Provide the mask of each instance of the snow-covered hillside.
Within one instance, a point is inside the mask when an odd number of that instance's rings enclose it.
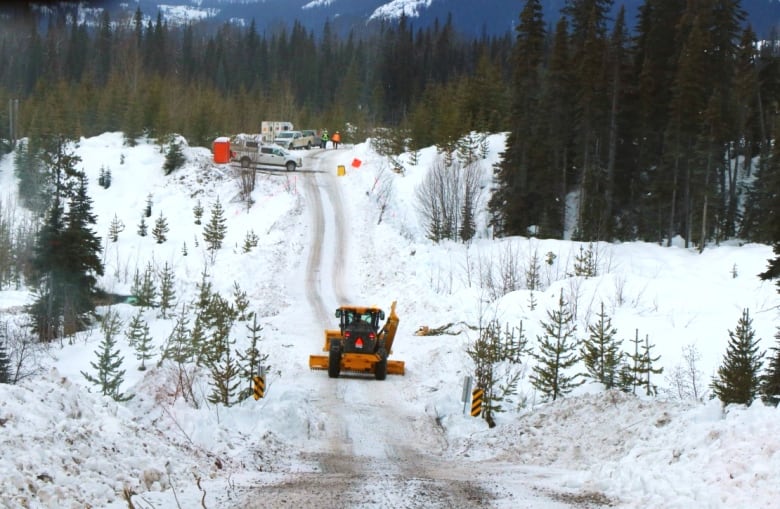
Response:
[[[444,507],[450,489],[463,507],[772,508],[780,497],[780,412],[760,403],[723,412],[717,401],[678,401],[672,375],[686,366],[685,352],[695,351],[704,391],[721,360],[743,308],[749,308],[763,350],[775,345],[779,298],[774,285],[757,279],[773,252],[765,245],[723,245],[698,252],[643,243],[597,244],[599,275],[587,279],[570,275],[581,244],[565,241],[518,238],[490,240],[483,220],[477,224],[481,236],[470,244],[427,242],[416,208],[415,192],[436,156],[435,149],[424,149],[416,166],[403,156],[405,173],[398,173],[365,142],[333,150],[301,151],[305,165],[301,172],[259,172],[251,206],[240,200],[237,179],[229,165],[215,165],[208,149],[186,147],[187,165],[166,177],[162,170],[164,155],[156,144],[125,147],[119,132],[82,140],[76,150],[89,180],[106,269],[99,285],[112,293],[128,294],[135,271],[167,263],[175,269],[177,301],[191,303],[205,270],[216,291],[229,298],[238,283],[263,326],[261,349],[270,355],[266,397],[225,408],[204,401],[209,389],[206,375],[196,385],[201,404],[196,409],[175,395],[172,369],[155,361],[143,372],[123,334],[119,338],[126,378],[121,390],[135,397],[122,404],[100,397],[80,372],[93,370],[101,331],[88,331],[40,352],[41,373],[14,386],[0,386],[0,507],[125,508],[124,491],[138,508],[315,506],[338,507]],[[463,378],[473,370],[465,348],[476,336],[470,327],[491,318],[523,328],[532,345],[562,292],[577,302],[580,336],[603,302],[627,350],[634,336],[649,337],[665,373],[654,380],[662,391],[658,399],[603,392],[591,383],[555,403],[543,404],[524,376],[516,402],[498,415],[495,429],[468,415],[461,397]],[[336,324],[318,317],[311,300],[315,293],[330,313],[343,299],[386,307],[397,300],[400,327],[391,358],[405,360],[407,373],[382,381],[354,378],[329,379],[325,372],[308,370],[308,355],[320,353],[324,330]],[[521,272],[534,254],[555,259],[542,267],[542,291],[519,290],[494,298],[482,275],[513,260]],[[217,198],[225,209],[228,228],[224,245],[212,260],[203,246],[203,227],[194,223],[193,207],[199,200],[205,209],[204,224]],[[148,199],[153,207],[150,223],[162,213],[171,228],[164,244],[135,233]],[[30,295],[23,291],[0,291],[0,322],[16,323]],[[175,324],[152,309],[143,312],[158,348]],[[13,156],[0,159],[0,200],[14,201]],[[503,146],[503,136],[490,136],[490,153],[482,164],[485,184]],[[314,278],[310,277],[315,232],[322,237],[323,253]],[[449,325],[456,335],[416,336],[417,328]],[[127,226],[115,244],[105,239],[115,216]],[[125,324],[138,309],[128,304],[113,305]],[[100,170],[109,168],[113,184],[106,190],[97,184]],[[353,468],[361,481],[354,492],[343,492]],[[245,254],[243,245],[249,231],[258,235],[258,245]],[[235,329],[237,348],[246,347],[246,330]],[[323,451],[344,459],[323,465]],[[421,463],[402,466],[411,457]]]

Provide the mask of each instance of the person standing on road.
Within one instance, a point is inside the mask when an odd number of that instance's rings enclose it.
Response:
[[[341,141],[341,137],[339,131],[336,131],[331,138],[331,140],[333,144],[333,149],[337,149],[339,144]]]
[[[329,138],[327,129],[323,129],[321,137],[321,148],[326,149],[327,147],[327,143]]]

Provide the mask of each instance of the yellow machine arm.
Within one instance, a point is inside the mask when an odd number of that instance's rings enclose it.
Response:
[[[385,348],[388,354],[392,352],[392,347],[399,321],[399,317],[397,315],[395,310],[396,306],[396,301],[393,301],[391,305],[390,312],[384,325],[378,334],[380,341],[384,341]]]

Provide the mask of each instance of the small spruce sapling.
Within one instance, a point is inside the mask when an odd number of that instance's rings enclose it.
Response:
[[[142,215],[138,226],[137,232],[139,236],[143,237],[147,236],[148,227],[144,215]]]
[[[152,232],[153,236],[158,244],[161,244],[167,241],[167,235],[169,231],[167,220],[163,215],[161,210],[159,217],[155,221],[155,225]]]
[[[760,374],[764,353],[759,351],[759,339],[755,339],[755,333],[752,327],[752,320],[749,315],[749,311],[745,308],[734,331],[728,330],[730,339],[723,361],[711,383],[713,397],[718,397],[724,406],[731,404],[738,404],[749,405],[758,397],[760,386]]]
[[[547,312],[548,320],[540,323],[545,334],[537,337],[539,345],[539,352],[535,355],[537,362],[528,381],[541,393],[544,400],[556,400],[584,383],[579,374],[570,375],[566,372],[580,361],[578,353],[579,341],[576,336],[576,324],[561,291],[557,309]]]
[[[186,161],[181,145],[179,143],[174,141],[169,144],[168,151],[166,152],[165,161],[163,167],[165,175],[168,175],[177,169],[183,166]]]
[[[210,251],[214,252],[220,249],[225,238],[227,230],[226,220],[221,203],[218,198],[212,208],[210,221],[204,228],[203,238]]]
[[[765,373],[762,379],[761,390],[762,398],[765,403],[777,406],[780,401],[780,327],[775,337],[778,345],[770,349],[772,353]]]
[[[256,233],[252,229],[246,233],[243,245],[243,252],[246,253],[250,252],[253,248],[257,247],[259,242],[259,238]]]
[[[115,312],[109,311],[102,324],[103,337],[95,353],[98,361],[89,363],[95,371],[95,376],[82,370],[81,374],[91,383],[99,387],[101,394],[111,397],[115,401],[121,402],[131,400],[134,395],[126,395],[120,392],[120,387],[124,380],[125,370],[120,369],[124,359],[116,346],[116,335],[121,327],[121,323]]]
[[[618,371],[622,358],[620,347],[621,342],[617,337],[617,329],[612,326],[611,319],[606,313],[602,301],[596,323],[588,325],[589,336],[583,342],[581,353],[589,377],[595,381],[601,383],[607,391],[618,385]]]
[[[125,333],[128,339],[128,342],[135,351],[136,355],[136,359],[141,361],[141,365],[137,369],[143,371],[147,368],[144,362],[152,358],[152,340],[148,323],[142,317],[142,310],[138,311],[131,320]]]
[[[116,214],[115,214],[109,226],[109,239],[113,242],[117,242],[119,235],[125,228],[125,224],[120,220]]]
[[[175,275],[173,269],[166,260],[162,270],[159,272],[160,284],[160,301],[159,305],[162,318],[167,318],[167,312],[174,307],[176,295],[175,288]]]
[[[247,382],[247,386],[239,392],[239,399],[242,400],[252,396],[253,392],[252,377],[258,373],[260,367],[271,369],[266,364],[269,355],[260,352],[259,345],[262,340],[262,326],[257,322],[257,318],[254,312],[251,312],[252,324],[245,324],[248,332],[249,345],[245,351],[237,353],[241,373],[240,377]]]
[[[131,287],[131,292],[135,299],[138,306],[149,308],[153,306],[153,302],[157,295],[157,290],[154,277],[154,271],[151,263],[148,263],[142,277],[140,272],[136,269]]]
[[[202,220],[204,209],[200,200],[198,200],[193,208],[193,212],[195,220],[193,221],[197,225],[202,225]]]

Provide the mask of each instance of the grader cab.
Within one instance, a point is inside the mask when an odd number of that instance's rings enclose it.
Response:
[[[399,320],[395,310],[396,303],[394,300],[386,321],[380,330],[380,322],[385,319],[385,312],[378,307],[354,306],[342,306],[337,309],[335,315],[339,320],[339,329],[325,329],[325,343],[323,349],[329,355],[311,355],[309,361],[310,369],[327,370],[330,378],[338,378],[342,372],[361,374],[373,374],[377,380],[384,380],[387,374],[404,375],[404,361],[388,360],[393,343]]]

